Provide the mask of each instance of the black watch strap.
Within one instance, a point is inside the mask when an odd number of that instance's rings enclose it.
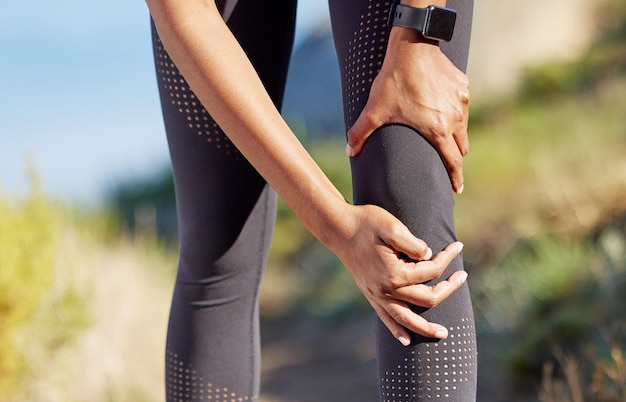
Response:
[[[425,23],[428,12],[427,8],[417,8],[403,5],[393,2],[389,17],[388,25],[398,26],[415,29],[422,33],[424,33]]]
[[[396,3],[393,3],[389,15],[388,25],[399,26],[414,29],[421,33],[425,38],[440,41],[450,41],[452,37],[456,20],[456,10],[432,5],[425,8],[420,8],[408,6]]]

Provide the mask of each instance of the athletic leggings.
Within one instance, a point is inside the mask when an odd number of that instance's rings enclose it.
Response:
[[[276,195],[218,127],[199,102],[168,56],[153,27],[155,61],[163,112],[174,175],[180,232],[180,259],[171,309],[166,349],[166,393],[168,402],[189,401],[234,402],[259,400],[260,347],[258,301],[259,284],[267,259],[275,219]],[[390,125],[378,129],[367,142],[362,153],[351,160],[355,203],[380,205],[397,216],[436,252],[455,240],[452,189],[447,173],[438,154],[420,134],[406,126]],[[443,324],[450,330],[448,339],[440,341],[413,335],[411,347],[403,347],[379,321],[377,325],[377,347],[379,400],[389,402],[422,401],[474,401],[476,390],[476,355],[474,323],[468,289],[466,284],[438,307],[430,309],[416,309],[428,320]],[[364,107],[371,83],[382,63],[388,34],[386,19],[391,4],[390,0],[330,0],[330,6],[334,37],[341,71],[346,125],[350,127]],[[280,108],[293,40],[296,1],[218,0],[218,5],[225,19],[257,70],[275,104]],[[465,69],[471,22],[472,0],[449,0],[448,5],[459,13],[454,39],[441,47],[460,69]],[[448,268],[443,277],[463,268],[460,256]]]

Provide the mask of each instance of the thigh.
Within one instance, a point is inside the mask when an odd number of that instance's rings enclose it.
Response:
[[[212,395],[221,400],[257,400],[260,381],[258,303],[258,286],[268,253],[275,215],[276,196],[263,179],[234,146],[195,96],[161,44],[157,32],[153,28],[153,40],[157,77],[174,178],[179,221],[180,261],[168,328],[166,380],[167,400],[204,400]],[[276,105],[280,106],[286,78],[287,65],[291,51],[295,13],[294,1],[263,2],[247,0],[216,2],[231,30],[250,58]]]
[[[186,260],[201,260],[208,262],[216,260],[231,248],[265,187],[266,183],[236,148],[197,99],[161,44],[157,32],[153,30],[154,50],[157,76],[166,131],[174,176],[178,211],[181,248],[181,268],[187,267]],[[252,0],[226,0],[217,2],[231,30],[248,55],[277,107],[281,105],[292,44],[295,20],[295,1],[259,2]]]

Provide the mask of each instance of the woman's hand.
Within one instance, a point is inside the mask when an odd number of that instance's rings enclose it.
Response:
[[[437,44],[419,37],[416,31],[400,27],[392,27],[385,59],[380,72],[373,83],[366,106],[355,123],[348,131],[347,156],[356,156],[361,150],[365,142],[374,130],[384,125],[394,123],[405,124],[414,128],[428,139],[439,152],[448,171],[454,192],[461,193],[463,189],[462,161],[469,148],[467,129],[468,121],[469,85],[467,76],[455,67],[441,51]]]
[[[431,288],[423,283],[440,277],[450,262],[459,255],[463,246],[458,242],[450,244],[446,249],[432,257],[432,252],[424,242],[412,235],[407,227],[386,211],[373,205],[349,206],[355,218],[355,224],[350,235],[333,242],[330,246],[339,257],[354,279],[359,288],[393,336],[406,346],[410,343],[410,336],[407,329],[426,337],[443,339],[447,337],[448,331],[444,326],[429,322],[411,310],[409,304],[430,308],[437,306],[464,283],[468,274],[460,270]],[[420,262],[411,262],[401,259],[400,252],[411,258]]]

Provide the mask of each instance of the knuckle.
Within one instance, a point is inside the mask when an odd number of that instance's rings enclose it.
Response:
[[[377,297],[388,298],[392,297],[395,288],[389,278],[385,278],[380,282],[376,285],[375,290],[370,290],[371,294]]]
[[[388,279],[387,284],[388,282],[388,290],[395,293],[395,290],[401,288],[404,284],[404,282],[400,276],[391,274]]]
[[[356,130],[355,126],[353,126],[347,130],[347,141],[350,145],[354,145],[356,141]]]
[[[460,169],[463,163],[463,155],[461,154],[457,155],[459,156],[454,157],[454,164]]]
[[[459,98],[462,104],[466,105],[469,104],[470,100],[470,94],[469,87],[467,86],[465,87],[460,89],[459,92]]]
[[[408,321],[405,316],[400,313],[395,313],[393,316],[394,321],[395,321],[400,325],[404,327],[406,327],[408,323]]]
[[[391,223],[386,227],[387,235],[392,239],[400,239],[403,233],[403,229],[400,224]]]
[[[438,278],[442,276],[447,266],[447,263],[436,263],[433,269],[435,276],[436,274],[436,278]]]
[[[453,113],[454,121],[457,123],[464,124],[466,120],[466,114],[467,116],[465,105],[465,103],[462,103],[459,107],[455,108],[454,112]]]
[[[435,294],[433,294],[424,302],[426,302],[426,306],[425,307],[429,308],[433,308],[437,306],[441,303],[441,298],[439,295]]]
[[[393,220],[386,220],[385,222],[381,222],[379,228],[380,232],[384,238],[388,239],[392,242],[402,238],[404,230],[403,225]]]
[[[380,295],[387,298],[393,297],[396,293],[397,289],[401,288],[403,286],[403,282],[399,275],[396,275],[390,272],[389,271],[386,275],[378,285],[377,288]]]
[[[445,142],[446,138],[448,137],[449,127],[448,120],[444,119],[436,125],[432,130],[432,139],[436,144],[440,144]]]

